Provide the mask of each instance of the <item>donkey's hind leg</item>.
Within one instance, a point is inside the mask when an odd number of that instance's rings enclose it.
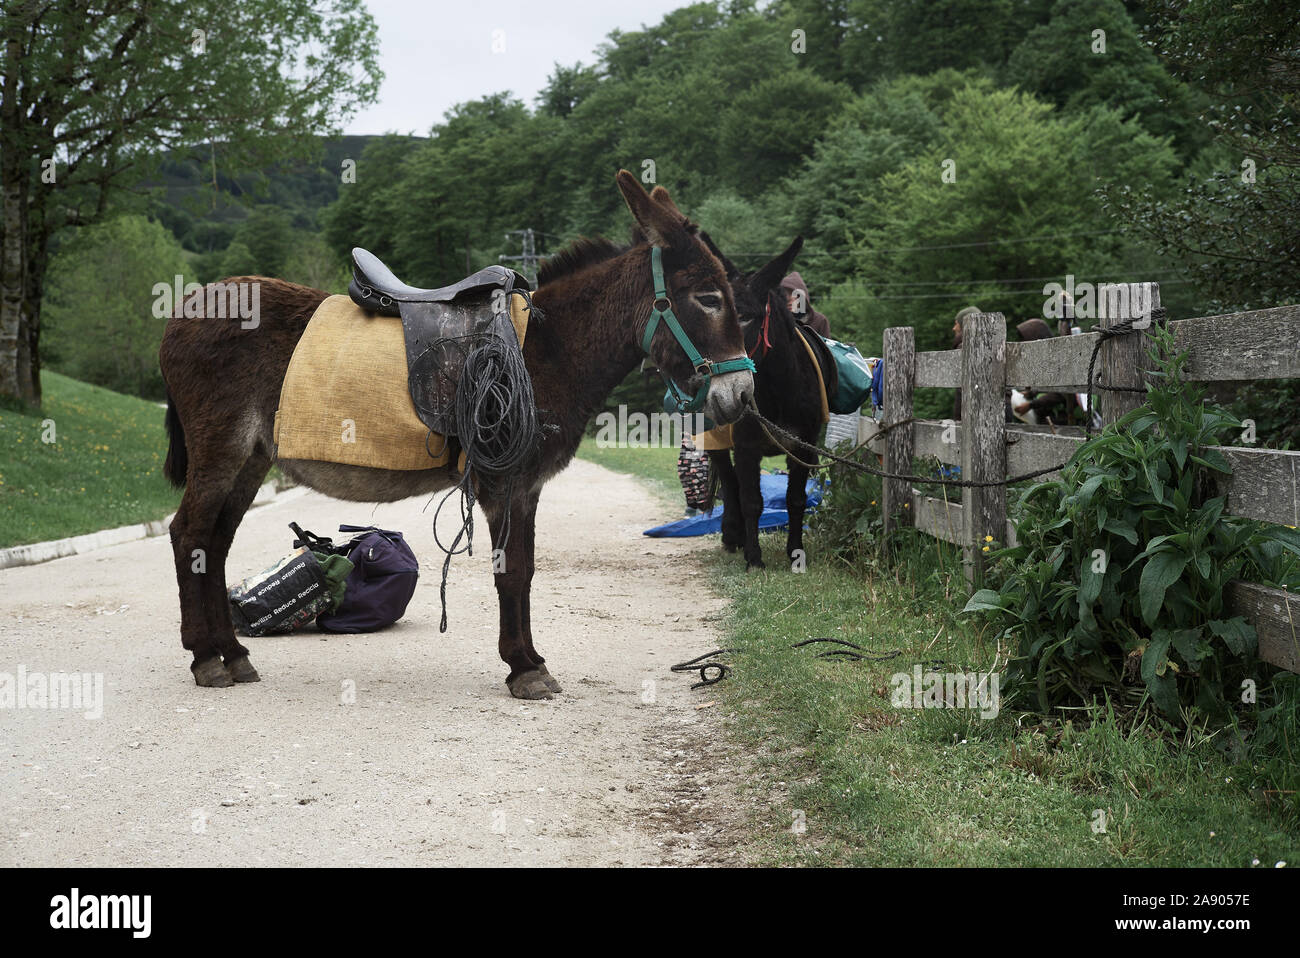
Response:
[[[259,446],[244,464],[229,491],[217,517],[211,544],[215,573],[213,585],[207,595],[209,601],[207,616],[226,668],[235,683],[260,682],[260,677],[250,661],[248,650],[236,638],[228,600],[228,588],[225,575],[226,561],[235,533],[269,470],[272,458],[269,452]]]
[[[170,530],[180,601],[182,646],[193,655],[191,669],[196,684],[205,687],[228,687],[235,684],[221,658],[222,644],[211,627],[209,617],[211,583],[214,577],[209,571],[212,554],[213,531],[226,494],[225,484],[218,484],[219,477],[198,474],[192,469],[182,501],[170,525]]]
[[[247,650],[235,640],[226,591],[224,564],[234,532],[269,465],[269,457],[254,463],[255,456],[216,455],[199,459],[200,449],[192,450],[186,490],[170,529],[180,595],[182,645],[194,655],[191,668],[196,684],[207,687],[230,687],[235,681],[228,664],[247,658]],[[242,681],[252,680],[241,665]]]

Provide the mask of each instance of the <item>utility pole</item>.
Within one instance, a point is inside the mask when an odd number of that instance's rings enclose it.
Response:
[[[536,273],[540,258],[536,253],[535,244],[535,235],[532,227],[519,230],[510,231],[504,236],[508,242],[513,237],[519,237],[522,245],[522,253],[517,255],[502,255],[501,260],[509,262],[518,262],[520,266],[519,270],[535,288],[537,281]]]

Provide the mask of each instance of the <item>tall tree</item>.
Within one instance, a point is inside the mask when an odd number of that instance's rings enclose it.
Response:
[[[380,79],[374,21],[358,0],[3,0],[0,71],[0,396],[40,402],[40,314],[52,242],[64,227],[90,224],[103,217],[113,194],[139,181],[167,150],[203,148],[213,164],[253,165],[289,156],[316,142],[309,135],[332,132],[360,105],[374,100]],[[138,282],[151,286],[156,277],[139,277]]]
[[[1157,136],[1171,136],[1181,156],[1192,156],[1210,140],[1196,114],[1200,104],[1192,89],[1170,75],[1147,44],[1143,42],[1136,25],[1121,0],[1055,0],[1049,22],[1033,28],[1011,54],[1005,69],[1005,79],[1071,113],[1099,105],[1120,111],[1126,118],[1139,117],[1142,126]]]
[[[1091,282],[1147,279],[1149,264],[1137,259],[1105,215],[1093,192],[1102,183],[1142,179],[1167,196],[1177,159],[1170,147],[1118,113],[1101,107],[1068,116],[1020,91],[994,88],[985,82],[962,87],[939,109],[944,125],[939,139],[896,170],[864,185],[863,201],[851,211],[845,229],[856,248],[857,274],[874,295],[860,303],[858,328],[847,331],[877,344],[883,326],[914,325],[919,347],[934,349],[948,346],[953,312],[969,303],[1022,319],[1044,313],[1043,283],[1072,275]],[[908,77],[898,88],[925,83]]]
[[[1177,78],[1204,91],[1211,101],[1199,119],[1216,135],[1213,174],[1191,178],[1182,194],[1170,200],[1138,188],[1115,187],[1108,194],[1120,217],[1153,240],[1160,253],[1183,261],[1207,300],[1203,308],[1226,310],[1272,306],[1295,302],[1300,294],[1300,157],[1300,24],[1290,0],[1267,0],[1245,4],[1229,0],[1152,0],[1153,19],[1150,35],[1157,54]]]
[[[156,354],[166,320],[154,316],[155,294],[147,284],[123,282],[123,277],[153,275],[174,277],[187,271],[184,252],[171,233],[161,225],[134,214],[111,218],[76,232],[51,260],[44,306],[50,348],[46,350],[47,366],[74,378],[117,391],[158,400],[165,395]]]

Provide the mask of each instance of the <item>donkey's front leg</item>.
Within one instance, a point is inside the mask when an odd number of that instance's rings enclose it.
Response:
[[[550,674],[543,657],[536,649],[533,643],[530,612],[531,587],[535,571],[535,519],[540,490],[531,493],[526,503],[527,519],[521,532],[526,534],[526,540],[522,544],[527,561],[526,566],[526,581],[521,600],[521,618],[527,654],[542,675],[547,688],[553,693],[559,693],[563,691],[559,682]]]
[[[528,594],[530,589],[533,567],[534,530],[537,494],[517,495],[512,503],[490,499],[481,500],[488,518],[493,545],[492,561],[500,611],[499,654],[511,668],[506,683],[513,697],[527,699],[550,699],[559,686],[549,676],[542,661],[531,649]]]
[[[748,569],[759,569],[764,568],[758,537],[758,524],[763,508],[760,480],[761,456],[759,450],[737,447],[735,451],[735,468],[739,492],[739,504],[744,526],[744,554]]]
[[[803,543],[803,529],[807,498],[806,485],[810,470],[792,457],[787,457],[788,475],[788,484],[786,497],[789,520],[787,544],[787,553],[793,571],[802,571],[806,568],[807,558]],[[811,463],[816,464],[815,454]]]

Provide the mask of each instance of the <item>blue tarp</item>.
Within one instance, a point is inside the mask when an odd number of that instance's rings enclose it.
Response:
[[[759,520],[759,530],[783,529],[787,527],[789,520],[786,504],[786,492],[789,478],[784,474],[760,474],[760,487],[764,508]],[[720,533],[723,507],[719,502],[710,513],[680,519],[645,531],[643,535],[655,537],[686,537]],[[808,510],[813,509],[822,499],[822,485],[817,480],[809,479],[806,484]]]

